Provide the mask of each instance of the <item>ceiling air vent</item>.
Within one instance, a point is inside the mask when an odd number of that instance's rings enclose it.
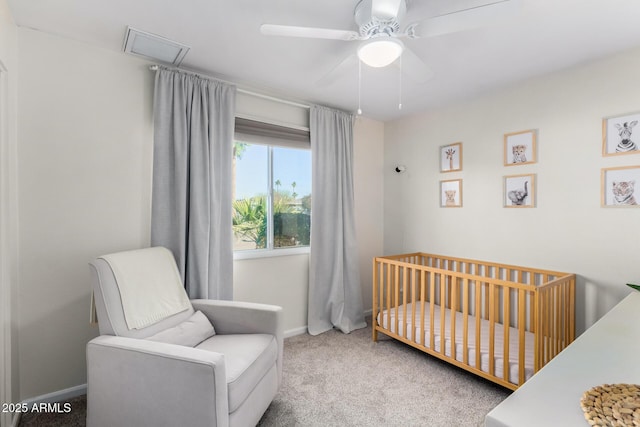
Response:
[[[179,66],[190,48],[184,45],[168,39],[129,27],[128,26],[125,38],[124,47],[124,52],[174,65]]]

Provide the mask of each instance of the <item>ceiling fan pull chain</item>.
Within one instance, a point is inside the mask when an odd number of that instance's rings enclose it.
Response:
[[[399,91],[398,100],[399,98],[398,109],[402,111],[402,54],[399,58]]]
[[[361,73],[362,61],[358,60],[358,107],[357,114],[360,115],[362,114],[361,105]]]

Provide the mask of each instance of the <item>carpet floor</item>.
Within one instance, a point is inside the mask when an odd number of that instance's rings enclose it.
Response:
[[[279,426],[441,426],[477,427],[483,425],[485,415],[509,395],[510,391],[396,341],[383,337],[376,343],[371,342],[371,326],[346,335],[334,330],[315,337],[301,335],[285,339],[284,378],[280,391],[258,424],[260,427]],[[23,427],[85,426],[86,398],[82,396],[71,400],[72,410],[70,414],[24,414],[19,425]]]

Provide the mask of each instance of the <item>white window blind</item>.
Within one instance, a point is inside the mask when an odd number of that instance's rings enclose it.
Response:
[[[289,127],[238,117],[235,118],[235,140],[255,144],[268,145],[295,148],[310,149],[310,132],[306,130]]]

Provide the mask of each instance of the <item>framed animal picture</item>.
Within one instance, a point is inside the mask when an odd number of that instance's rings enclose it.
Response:
[[[640,197],[635,191],[635,185],[640,184],[640,166],[627,166],[621,167],[603,168],[601,174],[601,203],[602,207],[639,207],[638,201]]]
[[[454,180],[446,180],[440,181],[440,207],[462,207],[462,179],[456,179]]]
[[[536,152],[536,130],[526,130],[523,131],[508,133],[504,135],[504,166],[515,166],[524,164],[537,163]]]
[[[503,197],[504,203],[504,207],[511,208],[531,208],[535,207],[535,174],[524,174],[522,175],[518,175],[504,176],[504,193]]]
[[[440,172],[453,172],[462,170],[462,142],[455,143],[443,146],[440,147]]]
[[[610,156],[640,153],[640,126],[637,125],[640,123],[640,112],[617,116],[604,118],[602,123],[603,141],[603,156]]]

